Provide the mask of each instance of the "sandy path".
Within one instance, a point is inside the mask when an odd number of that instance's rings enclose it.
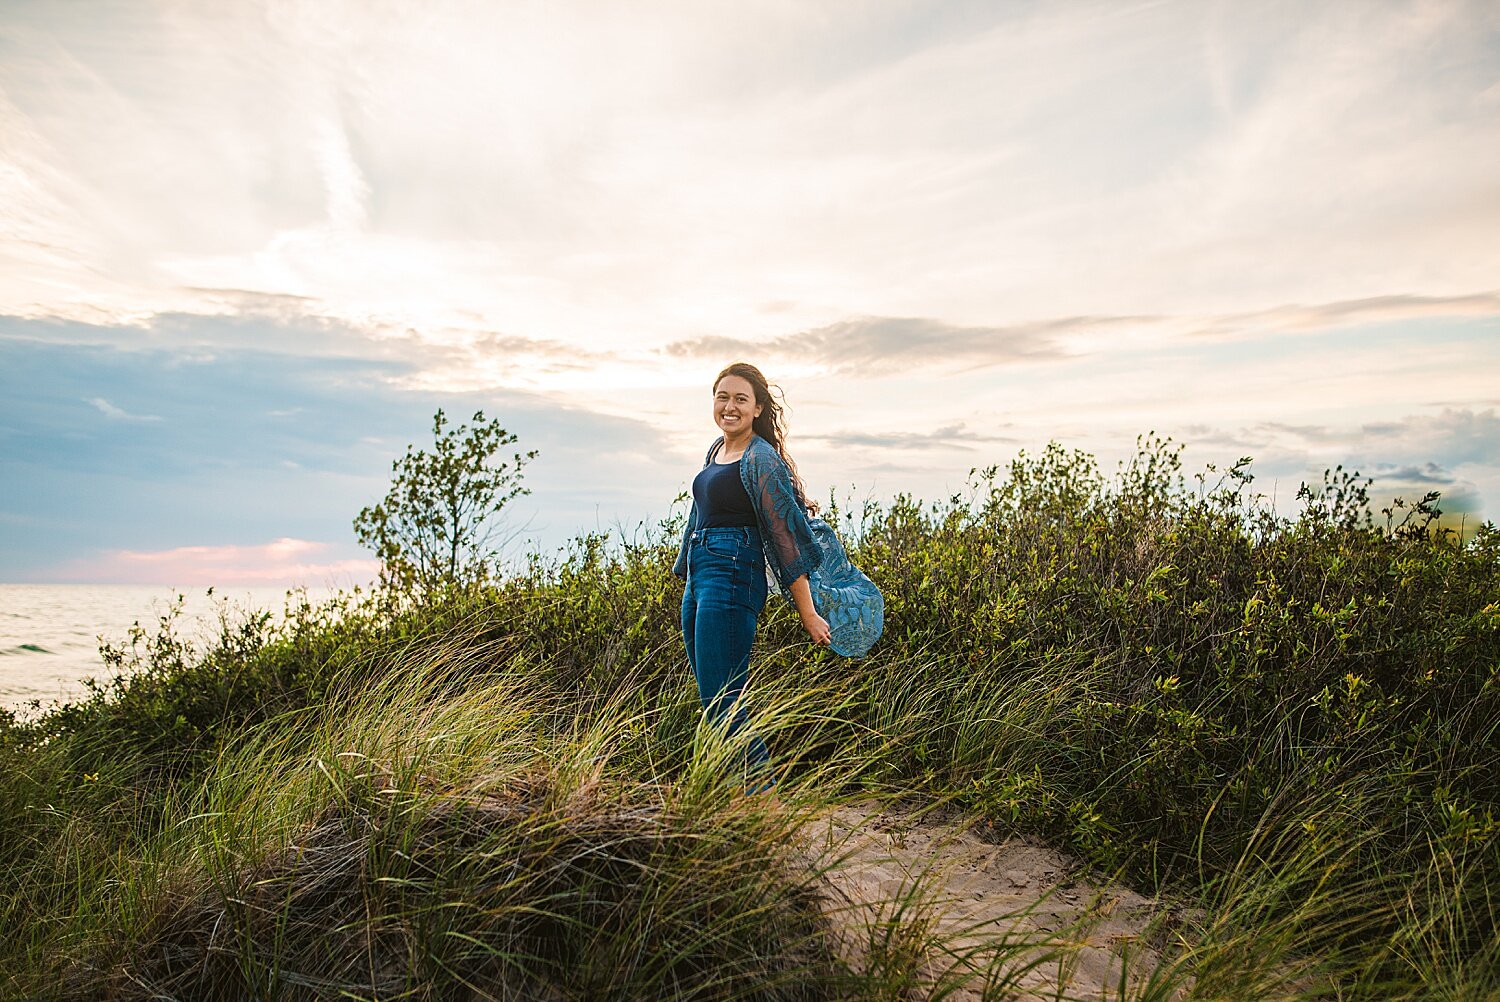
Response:
[[[958,819],[895,812],[872,805],[842,808],[802,828],[803,848],[825,872],[830,891],[828,908],[845,937],[840,948],[858,969],[888,971],[894,987],[916,998],[937,997],[966,1001],[985,999],[1118,999],[1124,986],[1137,989],[1161,958],[1146,941],[1148,923],[1163,910],[1157,902],[1116,884],[1089,884],[1082,865],[1059,852],[1012,839],[997,844],[982,838]]]

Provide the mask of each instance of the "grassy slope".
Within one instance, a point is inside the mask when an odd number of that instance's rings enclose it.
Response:
[[[214,650],[190,650],[165,627],[112,654],[126,681],[102,684],[93,699],[0,730],[0,846],[10,863],[0,889],[0,965],[12,993],[66,997],[217,997],[232,990],[264,997],[462,997],[466,986],[565,997],[894,997],[906,974],[848,971],[833,954],[812,905],[815,877],[789,864],[784,848],[798,812],[766,812],[732,796],[723,744],[697,730],[696,702],[678,650],[671,523],[641,543],[582,538],[570,553],[493,588],[412,608],[350,597],[342,608],[305,608],[278,632],[257,616],[228,623]],[[856,792],[950,800],[1005,830],[1041,835],[1138,884],[1197,899],[1162,982],[1191,973],[1196,997],[1481,998],[1499,993],[1500,858],[1500,535],[1486,529],[1462,547],[1424,530],[1425,517],[1376,528],[1365,523],[1360,482],[1336,475],[1294,521],[1274,517],[1251,496],[1244,468],[1187,486],[1168,447],[1148,441],[1134,464],[1106,480],[1085,456],[1056,449],[977,476],[972,495],[929,506],[907,499],[840,518],[856,556],[887,594],[887,634],[869,660],[847,663],[802,645],[790,611],[773,598],[755,659],[756,703],[800,809]]]

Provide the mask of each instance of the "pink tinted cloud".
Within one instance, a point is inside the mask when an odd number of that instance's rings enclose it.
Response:
[[[186,546],[156,551],[110,550],[92,559],[73,561],[57,570],[55,579],[81,583],[99,583],[189,585],[344,585],[372,581],[379,571],[378,561],[366,558],[338,558],[332,551],[335,544],[283,537],[261,545]]]

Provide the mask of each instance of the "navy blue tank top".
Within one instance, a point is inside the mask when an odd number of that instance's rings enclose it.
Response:
[[[732,463],[724,464],[710,462],[694,479],[692,489],[698,515],[697,528],[755,526],[757,522],[751,501],[743,486],[740,474],[740,459]]]

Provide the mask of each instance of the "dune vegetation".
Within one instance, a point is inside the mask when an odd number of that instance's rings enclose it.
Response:
[[[1154,962],[1104,992],[1125,999],[1482,999],[1500,996],[1500,531],[1487,524],[1465,540],[1435,528],[1434,498],[1372,514],[1361,478],[1335,470],[1281,514],[1256,495],[1247,462],[1187,479],[1172,444],[1147,437],[1135,459],[1112,474],[1061,446],[973,474],[970,491],[932,504],[909,497],[826,512],[886,597],[886,633],[869,658],[850,662],[807,645],[791,607],[772,597],[752,661],[754,718],[783,771],[778,800],[743,794],[733,766],[740,749],[702,725],[676,626],[682,585],[670,574],[682,515],[627,535],[586,535],[562,552],[465,586],[352,593],[320,605],[292,600],[286,619],[231,609],[211,643],[184,639],[169,616],[104,649],[106,667],[86,698],[24,719],[0,716],[0,996],[42,999],[791,999],[1027,997],[1014,974],[1040,956],[1065,957],[1077,930],[959,949],[922,924],[921,886],[902,891],[882,921],[851,931],[827,900],[828,860],[805,851],[798,832],[837,804],[872,801],[968,816],[984,838],[1022,837],[1053,846],[1162,904],[1146,938]]]

